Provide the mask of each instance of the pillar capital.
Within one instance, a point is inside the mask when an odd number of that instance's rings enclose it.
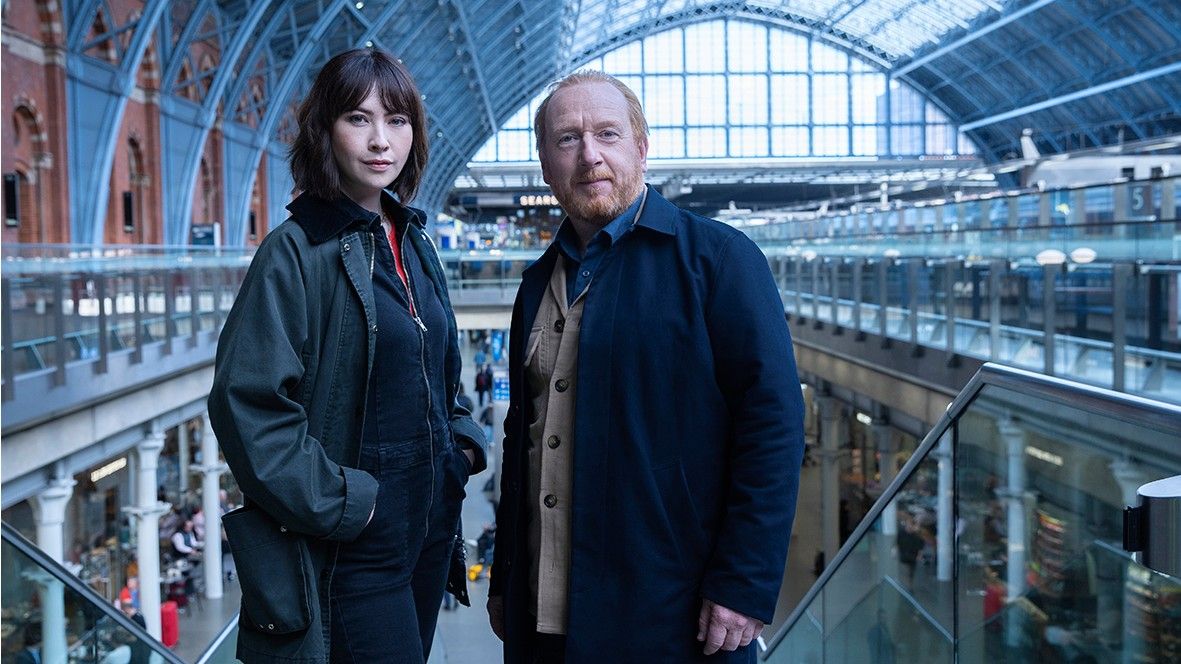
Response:
[[[156,502],[155,504],[146,506],[126,506],[122,508],[123,512],[135,518],[148,519],[153,517],[158,518],[168,513],[171,509],[171,504],[167,502]]]
[[[64,522],[64,511],[73,492],[76,481],[71,478],[55,478],[50,481],[45,489],[29,498],[34,513],[34,517],[38,525]]]

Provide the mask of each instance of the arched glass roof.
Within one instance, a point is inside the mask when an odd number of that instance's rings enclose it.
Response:
[[[431,122],[432,154],[418,203],[438,210],[455,180],[486,141],[550,82],[579,66],[651,35],[722,18],[793,29],[875,64],[890,88],[910,85],[923,98],[942,113],[932,125],[954,125],[968,134],[986,162],[1012,154],[1025,127],[1045,153],[1181,134],[1181,3],[1171,0],[1084,2],[1077,0],[794,0],[790,3],[755,0],[445,0],[414,4],[405,0],[144,0],[140,10],[125,13],[113,0],[64,0],[46,5],[61,11],[59,46],[65,52],[70,123],[71,228],[78,242],[100,237],[109,194],[104,179],[111,169],[124,105],[143,80],[161,96],[166,218],[169,242],[187,237],[186,220],[201,147],[218,136],[227,166],[223,187],[230,241],[241,234],[259,162],[281,160],[292,111],[321,64],[340,50],[372,44],[402,57],[421,85]],[[700,47],[702,58],[743,52],[723,37]],[[773,116],[766,122],[740,119],[739,126],[772,133],[777,125]],[[281,212],[282,178],[277,175],[267,188],[277,193],[271,207]],[[729,123],[700,125],[726,128],[727,151],[732,144]],[[820,143],[810,122],[809,149]],[[849,134],[848,146],[861,144]]]
[[[650,128],[650,160],[676,159],[931,156],[973,155],[974,151],[943,111],[908,85],[888,79],[886,73],[872,63],[799,31],[728,19],[673,28],[624,45],[585,64],[585,68],[602,70],[618,77],[636,92],[645,108]],[[536,143],[531,128],[532,119],[544,95],[543,91],[510,117],[503,128],[476,153],[473,162],[536,161]]]

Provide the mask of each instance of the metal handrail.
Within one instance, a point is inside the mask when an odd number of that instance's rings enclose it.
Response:
[[[1022,394],[1116,419],[1131,420],[1172,433],[1171,441],[1181,440],[1181,407],[1136,396],[993,363],[985,363],[951,403],[940,419],[925,437],[894,480],[884,491],[835,556],[769,642],[763,653],[771,653],[786,636],[862,539],[871,529],[886,507],[897,495],[947,431],[967,410],[972,402],[985,387],[1008,389]],[[1142,441],[1148,445],[1165,445],[1166,441]]]
[[[181,659],[145,630],[113,606],[103,597],[84,583],[58,562],[50,557],[6,522],[0,523],[0,534],[5,542],[11,545],[71,590],[84,598],[106,617],[148,645],[153,651],[170,664],[186,664]]]
[[[234,614],[230,621],[226,624],[194,664],[208,664],[225,641],[237,630],[239,622],[240,614]]]

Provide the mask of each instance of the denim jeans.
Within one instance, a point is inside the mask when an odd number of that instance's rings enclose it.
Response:
[[[360,468],[374,475],[380,481],[374,516],[356,541],[341,546],[333,574],[330,599],[332,663],[375,663],[422,664],[429,656],[448,569],[466,477],[466,464],[461,452],[448,443],[432,460],[428,436],[395,443],[363,443]]]

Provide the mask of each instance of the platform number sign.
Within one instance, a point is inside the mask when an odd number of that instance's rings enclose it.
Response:
[[[1127,220],[1151,220],[1154,216],[1153,183],[1133,183],[1128,186],[1127,209]]]

